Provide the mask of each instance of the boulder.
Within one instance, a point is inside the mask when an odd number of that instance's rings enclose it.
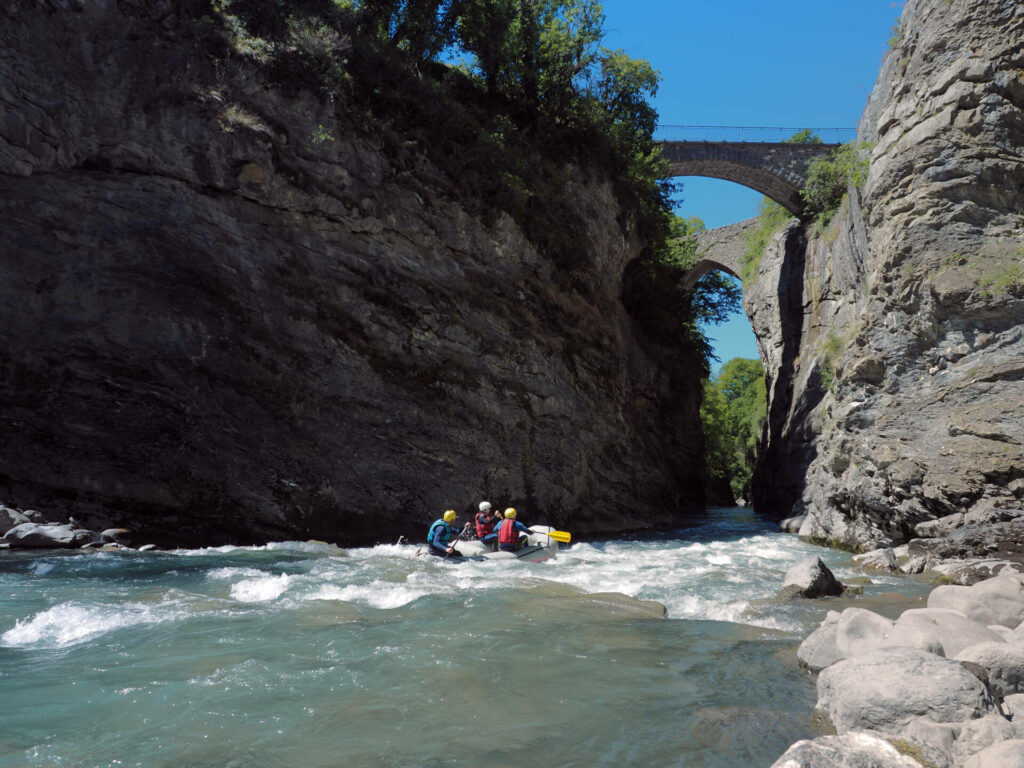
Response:
[[[1015,629],[1024,618],[1024,574],[1004,570],[996,577],[979,582],[969,587],[954,585],[945,585],[935,588],[929,596],[927,604],[929,608],[943,608],[956,611],[985,625],[997,624]]]
[[[894,626],[892,621],[874,612],[859,608],[847,608],[841,614],[836,627],[836,646],[841,658],[848,658],[860,655],[885,645],[887,636]]]
[[[1003,741],[984,749],[968,758],[963,764],[963,768],[1024,768],[1024,739],[1012,739],[1014,740]]]
[[[794,597],[815,598],[827,596],[837,596],[843,594],[844,588],[820,558],[815,557],[800,562],[793,566],[787,571],[779,597],[788,599]]]
[[[98,534],[82,529],[77,529],[68,524],[50,524],[24,523],[14,527],[5,533],[4,540],[10,544],[11,548],[70,548],[79,547],[92,540]]]
[[[818,697],[817,709],[828,718],[840,734],[853,730],[873,730],[887,734],[898,733],[917,717],[926,717],[939,723],[958,723],[996,711],[996,703],[984,684],[955,661],[914,649],[902,648],[882,648],[832,664],[820,673],[817,684]]]
[[[900,570],[893,548],[880,548],[869,552],[853,556],[852,560],[854,564],[867,570],[881,570],[894,572]]]
[[[798,659],[802,665],[812,672],[818,672],[844,657],[839,652],[836,643],[836,630],[840,615],[837,611],[829,611],[822,623],[800,644],[797,653]]]
[[[982,581],[970,587],[971,593],[971,601],[969,617],[986,624],[996,624],[1012,628],[1018,627],[1024,619],[1024,574],[1005,570],[994,578]]]
[[[1010,642],[1020,636],[1015,631],[1000,625],[989,625],[987,629],[999,636],[1003,640],[1006,642]]]
[[[952,658],[965,648],[979,643],[994,642],[1004,642],[1001,637],[978,622],[974,621],[955,611],[935,608],[923,608],[904,611],[895,623],[894,630],[890,635],[888,644],[915,647]]]
[[[954,743],[951,753],[955,764],[962,765],[972,756],[979,753],[996,744],[1012,740],[1024,738],[1024,726],[1018,723],[1014,723],[997,713],[993,713],[984,717],[964,723],[959,735]]]
[[[1002,708],[1006,715],[1012,719],[1020,718],[1020,722],[1024,722],[1024,694],[1013,694],[1005,697],[1002,703]]]
[[[1008,643],[1000,641],[996,642],[989,641],[971,645],[960,650],[955,656],[955,660],[972,662],[978,664],[986,670],[990,687],[995,694],[1002,697],[1010,695],[1024,693],[1024,642]]]
[[[798,533],[806,515],[799,515],[783,519],[780,523],[780,531],[788,533]]]
[[[955,513],[938,519],[926,521],[918,524],[914,527],[914,532],[916,536],[923,538],[934,538],[947,536],[962,525],[964,522],[964,513]]]
[[[904,747],[903,751],[910,752],[924,765],[930,765],[936,768],[953,768],[952,752],[953,746],[961,731],[961,724],[936,723],[927,718],[914,718],[899,734],[890,739],[894,744]]]
[[[15,509],[0,505],[0,536],[14,527],[31,521],[30,517]]]
[[[865,733],[850,733],[836,736],[825,736],[812,740],[797,741],[770,768],[921,768],[921,764],[898,750],[888,741],[877,735]]]

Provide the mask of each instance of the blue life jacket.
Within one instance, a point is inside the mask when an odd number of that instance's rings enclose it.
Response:
[[[451,527],[442,519],[437,519],[431,526],[428,532],[427,541],[428,545],[432,543],[435,535],[435,529],[439,526],[444,526],[445,531],[440,537],[444,547],[447,547],[452,533]]]

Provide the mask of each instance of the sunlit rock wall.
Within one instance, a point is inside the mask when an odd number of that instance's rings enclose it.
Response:
[[[861,195],[853,194],[826,233],[791,231],[779,236],[774,247],[794,249],[777,270],[762,275],[748,302],[771,376],[772,428],[756,486],[766,509],[779,515],[807,513],[801,535],[848,546],[867,547],[911,537],[918,522],[955,514],[983,520],[1020,511],[1024,486],[1024,68],[1024,6],[1015,1],[910,0],[903,11],[897,45],[888,53],[860,128],[861,139],[872,142],[870,175]],[[782,300],[770,299],[777,287]]]

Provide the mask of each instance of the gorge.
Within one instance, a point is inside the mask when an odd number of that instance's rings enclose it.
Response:
[[[699,353],[667,347],[643,332],[629,308],[629,276],[646,244],[634,214],[598,170],[569,164],[565,183],[584,260],[566,270],[554,265],[511,215],[482,216],[460,200],[459,183],[384,118],[311,92],[270,87],[248,57],[211,48],[199,1],[50,2],[4,8],[0,130],[2,302],[7,341],[0,375],[0,494],[6,504],[81,519],[96,528],[124,524],[165,545],[312,537],[351,546],[396,539],[451,505],[466,513],[480,496],[499,498],[576,532],[598,534],[674,525],[704,507]],[[824,230],[796,220],[775,236],[744,296],[768,378],[769,416],[753,488],[757,511],[776,518],[802,516],[801,536],[859,550],[905,541],[930,521],[998,520],[1019,509],[1024,487],[1024,312],[1024,163],[1021,159],[1024,7],[1008,2],[910,1],[860,126],[859,139],[870,144],[870,175]]]

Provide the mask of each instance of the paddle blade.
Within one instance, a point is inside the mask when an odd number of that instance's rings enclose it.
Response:
[[[571,539],[571,535],[569,532],[561,531],[551,531],[545,534],[559,542],[564,543],[569,543]]]

